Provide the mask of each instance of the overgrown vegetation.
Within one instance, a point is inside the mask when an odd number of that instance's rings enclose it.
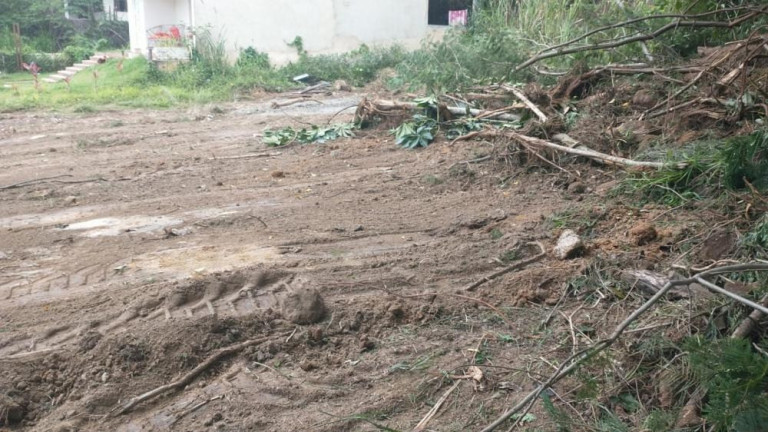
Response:
[[[121,48],[128,44],[128,22],[105,19],[97,19],[103,8],[103,2],[99,0],[72,0],[65,2],[58,0],[4,0],[0,5],[0,72],[12,72],[18,70],[15,55],[16,42],[12,32],[13,25],[18,23],[21,34],[22,57],[24,62],[37,64],[44,73],[52,73],[90,56],[96,51]],[[67,20],[66,13],[72,18]]]

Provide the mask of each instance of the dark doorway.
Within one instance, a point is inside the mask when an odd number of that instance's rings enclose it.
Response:
[[[428,25],[442,25],[447,26],[449,23],[449,11],[454,10],[469,10],[471,13],[473,2],[472,0],[429,0],[428,11]]]
[[[127,0],[114,0],[114,12],[127,12]]]

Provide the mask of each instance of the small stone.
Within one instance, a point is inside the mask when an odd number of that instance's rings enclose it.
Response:
[[[109,374],[107,372],[103,372],[101,376],[101,380],[104,384],[105,383],[107,382],[109,378]]]
[[[23,406],[6,396],[0,395],[0,411],[3,415],[0,420],[0,424],[12,425],[21,422],[27,414]]]
[[[73,196],[69,196],[64,199],[64,204],[67,205],[73,205],[77,204],[77,197]]]
[[[285,176],[285,172],[281,171],[274,171],[271,173],[271,177],[276,178],[284,178]]]
[[[375,347],[375,343],[366,336],[368,335],[364,335],[360,337],[360,344],[361,352],[369,351],[373,349]]]
[[[355,232],[359,232],[364,230],[364,227],[361,225],[359,225],[355,227],[353,231]]]
[[[577,181],[570,184],[567,189],[569,193],[576,194],[583,194],[586,190],[586,186],[582,183]]]
[[[313,371],[311,370],[317,369],[317,365],[313,362],[309,360],[305,359],[299,365],[302,370],[306,372]]]
[[[565,230],[559,237],[557,244],[553,250],[555,257],[561,260],[564,260],[572,258],[576,256],[583,251],[584,245],[580,237],[572,230]]]
[[[320,342],[323,340],[324,332],[323,334],[323,329],[320,327],[315,327],[308,330],[308,338],[313,341]]]
[[[632,104],[640,107],[644,107],[648,108],[653,106],[655,104],[655,100],[652,94],[645,90],[638,90],[634,95],[632,99]]]
[[[657,238],[658,234],[656,228],[651,224],[647,222],[641,222],[630,229],[629,233],[633,243],[638,246],[642,246],[647,244],[651,242]]]
[[[351,86],[345,81],[343,80],[338,80],[334,82],[334,87],[335,91],[351,92],[352,90]]]
[[[28,384],[24,381],[18,381],[15,386],[17,390],[22,391],[26,390],[28,386]]]
[[[6,253],[2,251],[0,251],[0,260],[5,260],[9,258],[9,255]]]

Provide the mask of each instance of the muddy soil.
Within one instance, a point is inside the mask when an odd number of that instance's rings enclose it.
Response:
[[[481,163],[468,163],[491,153],[489,143],[473,142],[453,146],[441,141],[420,152],[399,150],[385,131],[362,131],[354,138],[318,145],[265,148],[258,136],[265,128],[349,120],[351,113],[338,111],[357,102],[353,95],[275,111],[265,101],[158,111],[120,111],[83,114],[39,112],[3,114],[0,118],[0,389],[5,427],[11,430],[70,431],[141,430],[316,431],[412,429],[448,389],[460,382],[427,429],[443,431],[478,430],[534,387],[552,368],[538,359],[568,356],[572,348],[568,325],[556,315],[550,328],[547,308],[561,300],[565,281],[584,270],[585,257],[562,261],[549,257],[465,294],[461,288],[515,261],[538,253],[528,242],[541,241],[550,251],[560,231],[549,222],[551,216],[574,208],[614,176],[584,165],[581,186],[569,188],[570,181],[557,170],[516,163],[514,158],[497,158]],[[131,398],[182,377],[218,349],[265,336],[267,340],[216,362],[186,385],[145,401],[121,416],[115,413]],[[633,242],[617,228],[610,235],[612,249]],[[610,226],[632,221],[634,216],[618,211],[610,215]],[[575,317],[588,321],[609,306],[602,304]],[[530,427],[554,428],[539,410]],[[480,365],[481,377],[467,378],[471,365]]]

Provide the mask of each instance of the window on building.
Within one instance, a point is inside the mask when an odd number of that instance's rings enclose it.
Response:
[[[127,0],[114,0],[114,12],[127,12]]]
[[[429,0],[428,9],[428,25],[441,25],[445,26],[449,25],[449,11],[458,11],[465,10],[469,12],[472,10],[473,0]]]

